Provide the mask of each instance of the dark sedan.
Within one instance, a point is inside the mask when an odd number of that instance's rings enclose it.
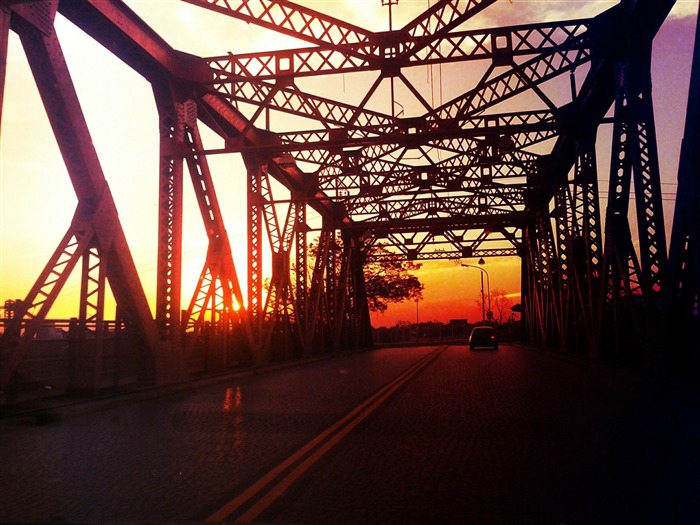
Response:
[[[473,328],[469,338],[469,342],[470,350],[474,350],[478,348],[490,348],[494,350],[498,350],[498,344],[493,327],[489,326],[478,326]]]

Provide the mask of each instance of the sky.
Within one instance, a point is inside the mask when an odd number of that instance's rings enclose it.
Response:
[[[114,196],[129,245],[152,308],[155,304],[157,227],[158,121],[150,85],[123,63],[59,16],[55,26],[104,172]],[[0,136],[0,301],[24,298],[69,226],[77,201],[17,36],[11,32]],[[652,79],[666,219],[670,231],[680,145],[685,118],[692,49],[698,6],[697,0],[679,0],[658,34],[654,47]],[[202,57],[301,46],[298,41],[174,0],[128,0],[128,4],[174,47]],[[480,271],[459,266],[459,262],[476,264],[475,259],[458,261],[425,261],[419,275],[425,286],[423,302],[393,305],[384,313],[371,316],[374,326],[391,326],[400,321],[448,321],[454,319],[479,320]],[[235,263],[245,290],[246,248],[245,169],[238,155],[217,155],[208,159],[232,246]],[[500,1],[473,20],[476,27],[592,16],[617,3],[608,1]],[[207,243],[194,196],[186,184],[183,248],[183,306],[187,306],[203,264]],[[372,30],[388,30],[387,10],[379,0],[338,0],[297,2]],[[517,304],[520,290],[520,261],[516,258],[490,258],[485,265],[491,289],[503,290]],[[57,318],[76,316],[79,291],[77,271],[48,316]],[[433,3],[426,0],[402,0],[393,9],[394,29],[404,24]],[[205,146],[218,147],[221,141],[201,125]],[[602,158],[601,188],[605,187],[608,159]],[[603,143],[610,130],[601,130],[599,143]],[[113,317],[113,307],[107,306],[107,317]],[[310,223],[319,219],[311,214]]]

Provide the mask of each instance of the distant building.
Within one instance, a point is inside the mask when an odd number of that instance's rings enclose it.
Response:
[[[468,319],[451,319],[448,324],[448,330],[452,338],[453,337],[466,337],[468,332],[469,326]]]

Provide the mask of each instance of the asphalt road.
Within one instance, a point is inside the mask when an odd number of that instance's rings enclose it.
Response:
[[[0,420],[0,523],[64,521],[78,523],[197,523],[209,521],[277,523],[700,523],[700,388],[646,379],[633,373],[574,358],[502,345],[499,351],[470,352],[466,346],[393,348],[345,355],[311,363],[229,380],[181,393],[99,407],[72,417],[58,407],[51,418]]]

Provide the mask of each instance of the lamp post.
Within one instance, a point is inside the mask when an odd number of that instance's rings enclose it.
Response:
[[[392,7],[393,5],[397,5],[399,0],[382,0],[382,6],[388,6],[389,10],[389,30],[391,31],[393,30],[392,15]]]
[[[382,0],[382,6],[388,6],[389,14],[389,32],[393,31],[392,10],[392,6],[398,4],[399,0]],[[392,116],[394,116],[395,104],[395,81],[394,76],[391,76],[390,82],[391,94],[391,108]]]
[[[487,309],[489,320],[491,317],[490,290],[490,280],[488,272],[483,268],[479,266],[471,265],[462,263],[461,266],[467,268],[474,268],[482,272],[481,277],[481,285],[482,307],[482,321],[486,321],[486,317],[485,306],[486,306],[484,294],[484,275],[486,275],[487,283],[488,311]],[[483,258],[479,260],[479,265],[484,264]]]

